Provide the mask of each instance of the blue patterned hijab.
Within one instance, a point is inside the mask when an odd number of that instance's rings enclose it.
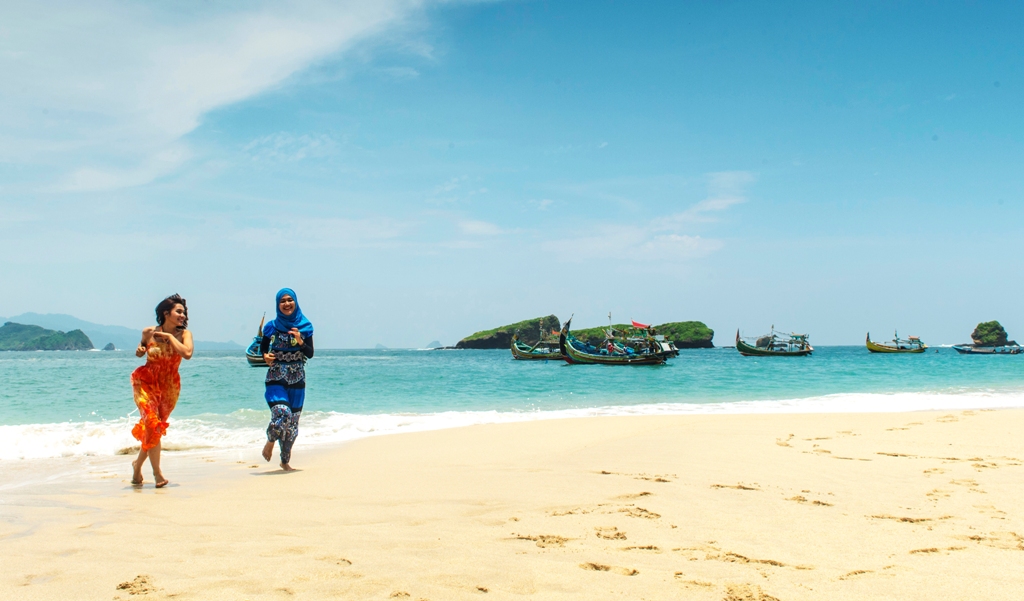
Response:
[[[287,333],[290,329],[295,328],[299,331],[304,338],[312,337],[314,329],[311,323],[303,314],[299,305],[297,296],[293,290],[289,288],[284,288],[277,292],[275,305],[276,313],[276,318],[265,325],[263,332],[264,337],[272,335],[276,332]],[[286,295],[290,296],[295,302],[295,311],[290,315],[283,314],[280,309],[280,304],[281,298]]]

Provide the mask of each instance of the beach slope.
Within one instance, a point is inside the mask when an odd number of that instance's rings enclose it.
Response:
[[[165,456],[165,470],[175,485],[158,491],[149,480],[141,491],[128,486],[127,457],[121,474],[99,473],[67,490],[5,495],[0,543],[5,561],[0,596],[9,599],[385,599],[442,601],[453,599],[699,599],[736,601],[878,599],[1018,599],[1024,587],[1024,517],[1019,499],[1024,481],[1024,410],[838,415],[750,415],[586,418],[483,426],[372,438],[328,449],[296,449],[293,464],[302,470],[286,475],[253,458]]]

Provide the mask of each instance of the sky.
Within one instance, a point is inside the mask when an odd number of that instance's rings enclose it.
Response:
[[[613,321],[705,321],[719,345],[776,328],[809,333],[812,344],[862,344],[863,336],[918,335],[932,344],[965,342],[976,323],[998,318],[1013,337],[1024,340],[1022,232],[1024,221],[1024,4],[1009,2],[879,2],[347,1],[141,3],[115,0],[84,2],[45,1],[0,4],[0,314],[65,313],[100,324],[145,327],[159,299],[177,291],[189,300],[190,327],[198,339],[248,343],[280,287],[294,288],[322,348],[421,347],[435,340],[448,345],[475,331],[551,313],[585,328]]]

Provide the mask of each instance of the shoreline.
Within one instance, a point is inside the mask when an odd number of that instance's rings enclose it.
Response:
[[[261,461],[219,455],[167,456],[164,468],[173,485],[163,489],[128,487],[128,457],[118,457],[121,473],[88,475],[72,486],[46,485],[44,490],[0,491],[5,516],[0,532],[9,566],[0,582],[4,596],[22,598],[143,599],[209,599],[343,598],[364,599],[595,599],[682,598],[723,600],[1017,598],[1024,581],[1018,565],[1024,556],[1024,517],[1017,499],[1024,466],[1018,432],[1024,427],[1024,409],[895,413],[620,416],[492,424],[379,437],[295,451],[293,465],[301,470],[287,475]]]
[[[440,430],[478,425],[619,416],[746,415],[774,415],[884,413],[1024,408],[1024,390],[990,388],[986,390],[923,392],[844,392],[812,397],[772,400],[622,404],[578,408],[519,410],[451,410],[428,413],[392,413],[360,414],[310,410],[304,414],[296,449],[304,450],[394,434]],[[135,416],[95,422],[63,422],[0,426],[0,433],[9,443],[0,453],[0,474],[13,462],[67,458],[114,457],[139,446],[129,433]],[[202,414],[195,416],[173,417],[164,450],[172,455],[242,451],[263,441],[266,416],[263,410],[239,409],[229,414]]]

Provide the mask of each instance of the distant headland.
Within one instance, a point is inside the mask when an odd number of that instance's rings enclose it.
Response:
[[[544,317],[538,317],[474,333],[460,340],[454,347],[461,349],[509,349],[513,335],[517,334],[524,343],[532,345],[539,341],[542,329],[545,334],[558,331],[562,325],[558,317],[552,314]],[[664,335],[666,340],[674,341],[678,348],[713,348],[713,330],[700,321],[687,321],[685,322],[671,322],[654,326],[655,333]],[[594,344],[604,342],[606,326],[571,331],[576,338]],[[618,330],[626,330],[632,326],[628,324],[615,324],[611,326]]]
[[[52,330],[33,325],[27,325],[10,322],[6,322],[0,329],[0,351],[29,351],[52,350],[90,350],[94,348],[91,341],[85,333],[78,329],[67,332]]]

